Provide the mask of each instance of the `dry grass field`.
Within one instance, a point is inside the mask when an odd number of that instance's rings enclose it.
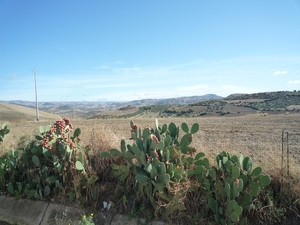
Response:
[[[200,131],[194,137],[193,146],[199,151],[205,152],[215,165],[215,155],[224,150],[234,154],[252,157],[256,166],[262,166],[264,172],[270,175],[272,178],[279,179],[281,175],[282,159],[282,131],[285,129],[290,132],[300,132],[300,114],[274,115],[263,116],[256,114],[251,115],[235,117],[209,117],[187,118],[159,118],[159,125],[172,122],[180,126],[183,121],[190,125],[194,123],[199,123],[200,127]],[[106,150],[113,147],[118,149],[121,140],[129,138],[130,134],[129,119],[112,119],[104,120],[100,119],[98,120],[76,120],[72,121],[74,127],[80,127],[82,131],[81,137],[84,144],[92,143],[94,152]],[[10,134],[5,138],[5,142],[0,144],[0,154],[12,147],[16,147],[21,137],[27,136],[27,139],[33,139],[34,135],[38,133],[39,126],[45,126],[55,121],[47,118],[39,121],[24,122],[20,123],[11,122],[7,124],[11,130]],[[293,192],[300,195],[300,140],[297,140],[297,144],[292,150],[289,163],[290,169],[290,173],[293,184]],[[155,118],[141,119],[136,118],[134,121],[139,127],[155,127]]]
[[[17,122],[22,122],[31,121],[36,119],[36,110],[32,108],[25,107],[11,104],[1,103],[0,101],[0,122],[10,121]],[[55,120],[61,118],[59,117],[61,116],[50,113],[39,111],[39,116],[41,120],[50,119]]]

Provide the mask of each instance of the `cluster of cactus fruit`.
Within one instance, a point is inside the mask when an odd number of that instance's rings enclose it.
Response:
[[[218,167],[211,167],[207,172],[207,176],[204,181],[204,185],[208,199],[209,208],[215,213],[215,220],[221,224],[233,224],[239,222],[242,224],[247,224],[247,217],[242,217],[243,209],[251,209],[253,201],[260,191],[270,183],[270,176],[262,174],[262,167],[257,167],[252,170],[253,164],[252,160],[248,157],[238,156],[234,155],[230,156],[228,152],[223,151],[223,152],[217,155],[216,159]]]
[[[18,196],[22,194],[34,198],[43,198],[51,195],[60,193],[67,194],[71,200],[80,198],[82,194],[96,199],[96,194],[92,186],[99,177],[91,174],[88,168],[88,153],[89,147],[84,148],[79,144],[80,139],[79,136],[81,132],[79,128],[73,130],[73,126],[69,119],[65,117],[60,120],[56,121],[52,126],[40,127],[40,135],[35,136],[35,140],[26,146],[25,150],[17,150],[11,149],[2,157],[0,157],[0,178],[6,186],[8,192],[13,195]],[[83,190],[90,193],[82,193]]]

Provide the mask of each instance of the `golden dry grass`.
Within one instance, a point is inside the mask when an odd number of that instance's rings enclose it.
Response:
[[[255,166],[262,166],[264,172],[268,174],[273,178],[281,177],[282,173],[282,132],[285,128],[290,132],[299,132],[300,114],[294,114],[284,115],[279,115],[262,116],[258,115],[251,115],[239,117],[209,117],[187,118],[159,118],[159,124],[174,122],[180,126],[182,122],[186,122],[190,126],[194,123],[200,123],[200,131],[194,137],[193,146],[200,151],[205,152],[213,164],[215,164],[215,155],[224,150],[234,154],[248,156],[253,159]],[[86,126],[91,127],[96,125],[105,127],[105,133],[109,133],[111,147],[118,148],[120,143],[121,139],[128,139],[130,135],[130,127],[129,125],[130,119],[111,119],[109,120],[77,121],[73,124],[82,128]],[[290,154],[290,173],[293,184],[293,189],[300,195],[300,152],[294,148]],[[143,119],[136,118],[134,121],[139,127],[155,127],[155,118]],[[297,148],[300,149],[300,142]],[[286,166],[286,159],[283,164]],[[86,131],[86,135],[90,136]]]
[[[0,102],[0,122],[8,122],[6,121],[21,122],[32,121],[36,120],[36,111],[34,108],[30,108],[11,104],[4,103]],[[61,117],[58,115],[41,111],[39,111],[39,118],[41,121],[48,120],[53,120],[58,119]]]
[[[236,117],[209,117],[187,118],[159,118],[159,124],[174,122],[176,124],[180,126],[183,121],[190,125],[194,123],[199,123],[200,127],[200,131],[194,135],[194,139],[193,146],[200,151],[205,152],[213,164],[215,164],[215,155],[224,150],[234,154],[252,157],[256,166],[262,166],[264,172],[268,174],[273,178],[279,179],[282,173],[281,169],[282,165],[282,143],[281,138],[282,132],[285,128],[290,132],[299,131],[300,118],[300,114],[292,114],[282,115],[272,115],[266,116],[252,115]],[[131,119],[113,119],[103,120],[78,120],[72,121],[74,127],[80,127],[82,131],[81,139],[82,137],[83,146],[92,143],[93,154],[98,155],[103,151],[113,148],[119,148],[121,139],[128,139],[130,135],[130,130],[129,123]],[[34,121],[36,122],[12,123],[7,123],[12,132],[6,138],[4,143],[0,144],[0,153],[16,145],[21,136],[26,135],[34,135],[38,133],[38,129],[40,125],[44,126],[55,121]],[[290,156],[290,173],[293,183],[293,190],[300,195],[300,140],[298,140],[298,146],[296,146]],[[139,127],[155,127],[155,118],[143,119],[136,118],[134,121]]]

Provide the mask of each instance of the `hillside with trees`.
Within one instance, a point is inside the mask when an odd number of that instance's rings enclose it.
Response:
[[[269,92],[250,94],[231,95],[225,98],[224,100],[230,104],[240,106],[246,107],[250,107],[256,110],[263,111],[280,111],[293,110],[297,110],[298,107],[292,108],[289,106],[300,105],[300,91],[292,91],[294,92],[286,91],[279,91],[277,92]]]

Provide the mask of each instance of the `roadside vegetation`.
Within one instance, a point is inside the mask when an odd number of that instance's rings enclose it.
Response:
[[[19,128],[13,124],[3,124],[0,133],[0,188],[2,192],[13,196],[47,200],[51,199],[66,204],[74,204],[94,212],[103,207],[103,202],[109,203],[114,213],[122,213],[135,218],[144,218],[148,221],[159,218],[174,224],[214,224],[281,223],[287,218],[300,215],[300,173],[297,158],[291,160],[291,179],[285,181],[280,172],[280,151],[275,154],[279,137],[272,136],[273,139],[263,141],[270,148],[259,149],[258,139],[251,140],[257,144],[254,149],[244,145],[242,141],[253,137],[254,129],[251,136],[242,136],[243,133],[233,126],[229,129],[223,120],[211,120],[204,124],[198,123],[192,118],[183,123],[181,118],[166,119],[162,125],[156,119],[131,121],[124,119],[100,120],[107,125],[96,126],[97,120],[72,121],[65,117],[49,125],[45,124],[31,131],[22,123]],[[19,129],[25,129],[25,133],[18,138],[15,143],[8,144],[12,127]],[[264,117],[244,117],[244,123],[248,120],[258,123],[266,120]],[[218,136],[231,135],[227,143],[218,141]],[[280,127],[278,117],[266,118],[269,123],[274,120]],[[206,133],[207,128],[215,126],[217,132]],[[235,125],[238,120],[228,118],[230,124]],[[262,137],[265,132],[262,128],[257,131]],[[157,110],[151,106],[143,110]],[[83,217],[83,221],[92,219],[92,217]],[[291,120],[295,121],[300,118],[291,116]],[[80,124],[81,128],[75,128],[74,124]],[[127,128],[121,124],[128,123]],[[290,188],[281,188],[283,185]],[[268,133],[269,128],[264,127]]]

